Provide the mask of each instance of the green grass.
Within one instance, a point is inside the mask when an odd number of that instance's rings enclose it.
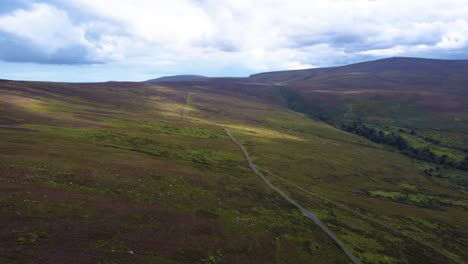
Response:
[[[407,140],[411,147],[418,149],[428,148],[438,156],[446,155],[450,159],[458,162],[462,161],[465,157],[465,153],[464,152],[457,149],[452,148],[438,145],[427,141],[419,137],[406,134],[403,134],[403,138]]]
[[[340,138],[333,138],[332,133],[320,135],[320,129],[310,133],[306,128],[308,122],[304,120],[304,128],[298,129],[300,122],[295,123],[290,131],[290,118],[288,121],[278,130],[303,140],[284,139],[270,140],[260,135],[257,137],[242,130],[234,130],[234,134],[243,141],[254,159],[255,163],[300,185],[309,190],[361,212],[372,215],[376,214],[411,215],[418,217],[429,214],[446,223],[451,222],[451,227],[463,223],[454,219],[451,215],[462,214],[465,207],[464,200],[466,196],[462,193],[457,193],[436,184],[414,165],[413,161],[397,153],[390,153],[369,142],[356,138],[344,132]],[[353,230],[362,225],[362,221],[353,220],[357,217],[352,215],[331,221],[332,230],[352,249],[354,253],[368,263],[375,263],[377,259],[386,259],[390,262],[400,258],[402,253],[392,252],[382,253],[370,244],[362,243],[362,234]],[[381,246],[399,248],[408,243],[415,247],[426,248],[403,236],[404,243],[394,244],[394,242],[375,240]],[[384,187],[393,188],[395,192],[376,192],[369,195],[361,190],[371,190]],[[450,249],[445,250],[443,241],[430,244],[450,255]],[[371,232],[382,232],[388,237],[392,232],[383,226]],[[384,203],[375,198],[378,194],[385,194],[389,202]],[[414,232],[414,236],[422,239],[426,236],[425,231]],[[326,222],[330,215],[324,215],[317,211],[311,210],[318,213],[319,217]],[[417,191],[421,192],[402,195],[408,191],[412,192]],[[291,190],[291,195],[296,195],[297,190]],[[408,259],[404,261],[410,263],[415,260]],[[460,241],[451,241],[460,246]],[[408,206],[401,208],[402,202]],[[292,112],[290,117],[294,120]],[[301,195],[297,199],[303,199]],[[454,236],[460,237],[460,233]],[[457,252],[462,255],[462,251]]]
[[[224,138],[227,136],[221,131],[213,131],[213,129],[206,128],[202,127],[196,127],[195,124],[180,123],[180,122],[173,125],[165,123],[144,121],[124,120],[109,120],[108,123],[112,125],[120,128],[133,129],[137,130],[141,132],[152,133],[176,134],[182,136],[186,136],[202,138]]]
[[[385,198],[395,201],[405,203],[413,203],[419,206],[428,207],[445,205],[448,206],[454,206],[464,208],[468,208],[468,204],[466,201],[462,200],[449,199],[441,197],[424,195],[425,194],[413,193],[406,193],[376,190],[374,191],[369,191],[369,195],[373,196]]]
[[[320,229],[267,187],[249,168],[240,150],[215,123],[226,126],[247,149],[256,164],[326,199],[321,199],[269,177],[277,185],[305,207],[314,212],[363,263],[419,263],[441,258],[440,254],[389,229],[407,225],[408,232],[439,250],[460,260],[466,258],[463,248],[466,231],[466,192],[462,191],[466,173],[412,160],[369,141],[271,103],[270,98],[265,99],[210,86],[175,88],[144,84],[131,84],[128,88],[121,84],[75,84],[9,83],[11,90],[0,90],[2,100],[13,94],[20,98],[32,98],[41,109],[8,102],[0,110],[0,116],[19,121],[0,126],[0,237],[5,243],[0,254],[8,262],[46,261],[45,256],[56,261],[79,258],[84,263],[248,263],[289,263],[293,258],[296,263],[347,263],[347,258]],[[428,168],[434,168],[434,176],[423,172]],[[384,223],[380,226],[368,218]],[[336,203],[353,210],[344,210]],[[49,249],[59,248],[58,253]]]

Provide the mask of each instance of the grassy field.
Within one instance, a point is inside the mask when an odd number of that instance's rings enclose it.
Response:
[[[262,168],[301,187],[314,195],[312,196],[302,190],[278,180],[277,184],[287,189],[294,198],[309,206],[310,210],[318,215],[353,251],[356,256],[364,263],[403,263],[436,262],[440,251],[461,261],[466,258],[465,252],[466,242],[466,192],[462,185],[457,185],[460,191],[454,191],[451,184],[441,179],[447,187],[443,187],[431,177],[424,174],[415,166],[415,162],[397,153],[392,153],[369,142],[363,142],[349,134],[336,132],[325,134],[326,129],[319,125],[305,122],[301,134],[291,130],[279,130],[290,137],[270,141],[259,135],[238,130],[237,135],[247,146],[255,162]],[[430,245],[429,247],[400,234],[400,231]],[[298,116],[296,126],[301,122],[302,116]],[[467,174],[461,171],[462,177],[466,178]],[[289,120],[295,118],[290,115]]]
[[[270,189],[250,171],[240,151],[217,124],[225,126],[238,138],[271,181],[317,215],[363,263],[453,263],[466,261],[467,213],[466,172],[435,167],[431,164],[413,160],[365,139],[312,120],[281,105],[281,97],[276,88],[266,84],[236,80],[216,80],[168,84],[132,83],[70,84],[56,83],[0,82],[0,194],[0,263],[187,263],[291,263],[349,263],[348,259],[320,229]]]

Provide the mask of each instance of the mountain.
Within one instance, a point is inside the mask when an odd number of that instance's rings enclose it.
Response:
[[[288,106],[294,110],[305,113],[312,117],[317,118],[339,127],[346,126],[358,119],[364,122],[366,126],[389,133],[401,131],[408,140],[415,143],[434,147],[445,154],[454,157],[453,153],[457,153],[457,159],[462,160],[464,156],[463,151],[468,144],[468,72],[468,60],[443,60],[408,58],[390,58],[338,67],[276,72],[256,74],[250,77],[255,80],[268,82],[280,87]],[[438,143],[439,147],[433,146],[434,142]]]
[[[191,81],[203,79],[207,78],[209,77],[198,75],[175,75],[173,76],[166,76],[154,79],[151,79],[144,82],[148,82],[152,83],[156,82],[170,82],[187,81]]]
[[[377,66],[385,60],[345,67],[368,75],[354,79],[335,68],[310,70],[323,72],[307,80],[296,77],[275,77],[277,72],[244,78],[216,78],[158,83],[139,82],[65,83],[0,81],[0,251],[0,263],[59,263],[68,262],[93,263],[286,263],[350,263],[343,247],[362,263],[461,263],[468,258],[465,240],[468,236],[467,171],[463,170],[466,112],[462,71],[438,75],[447,86],[438,86],[432,70],[411,66],[412,70],[394,72],[399,67]],[[313,219],[317,217],[330,232],[325,232]],[[383,71],[392,81],[379,81]],[[341,248],[331,237],[341,240]],[[416,66],[426,61],[414,60]],[[435,64],[452,62],[428,61]]]
[[[439,86],[444,84],[448,81],[454,82],[450,84],[466,87],[463,83],[468,80],[468,60],[445,60],[396,57],[336,67],[286,71],[271,72],[255,74],[249,77],[270,82],[285,83],[299,85],[331,85],[329,86],[343,85],[346,87],[360,87],[358,88],[370,87],[380,89],[388,87],[396,87],[395,84],[403,83],[406,85],[412,85],[416,86],[429,84],[432,86]]]

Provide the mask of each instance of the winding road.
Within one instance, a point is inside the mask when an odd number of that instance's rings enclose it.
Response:
[[[238,145],[242,151],[247,161],[249,166],[253,171],[256,174],[272,189],[275,191],[291,204],[298,208],[302,213],[303,215],[311,220],[321,228],[336,244],[348,257],[354,264],[358,264],[359,262],[352,254],[336,236],[317,218],[317,216],[300,205],[295,201],[288,196],[282,191],[271,183],[259,170],[255,164],[254,164],[245,148],[230,132],[227,128],[221,126],[234,143]]]

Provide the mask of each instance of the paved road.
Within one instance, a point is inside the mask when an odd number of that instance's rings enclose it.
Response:
[[[359,262],[352,254],[336,236],[316,217],[316,215],[309,211],[304,208],[288,196],[278,188],[271,183],[258,169],[251,159],[248,153],[242,144],[233,137],[229,130],[224,127],[222,127],[226,133],[231,139],[234,143],[238,145],[242,151],[247,161],[249,166],[270,188],[274,190],[290,203],[299,209],[305,217],[309,218],[317,224],[337,245],[349,258],[354,264],[358,264]]]

